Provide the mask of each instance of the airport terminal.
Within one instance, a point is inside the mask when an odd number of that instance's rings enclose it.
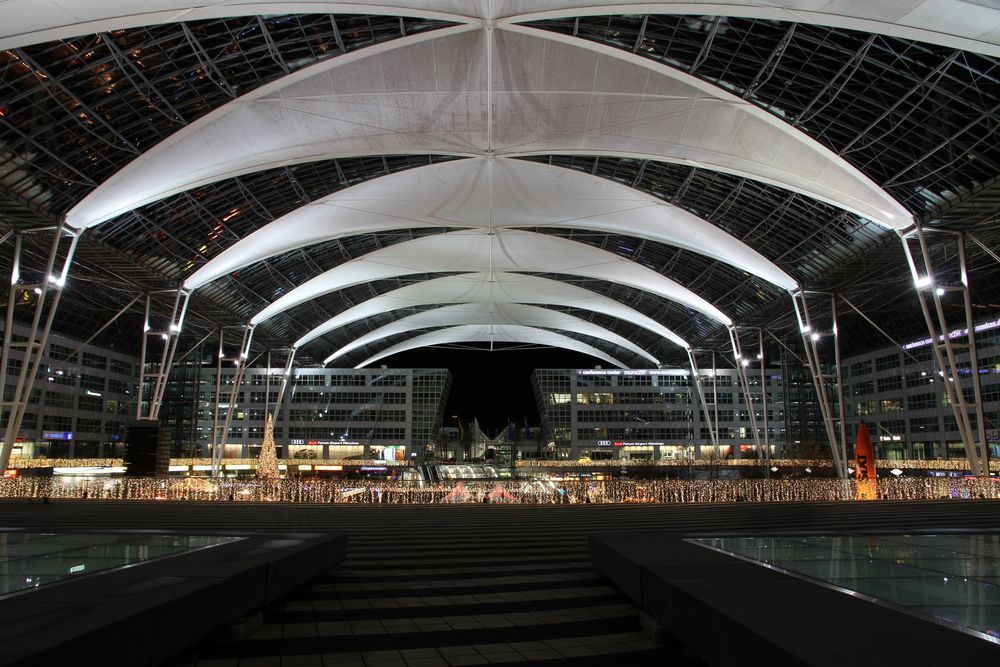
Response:
[[[0,274],[8,277],[2,329],[0,440],[0,665],[343,665],[348,666],[765,664],[994,662],[1000,641],[1000,154],[1000,7],[976,0],[685,2],[566,0],[143,1],[7,0],[0,8]]]

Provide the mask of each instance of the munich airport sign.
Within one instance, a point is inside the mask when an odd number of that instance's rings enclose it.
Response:
[[[686,376],[691,373],[685,369],[657,370],[629,370],[607,369],[580,369],[576,371],[578,376]]]
[[[639,441],[622,441],[598,440],[596,445],[605,447],[612,446],[616,447],[635,446],[663,446],[665,442]]]

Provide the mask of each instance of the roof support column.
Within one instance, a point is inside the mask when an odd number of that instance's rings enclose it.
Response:
[[[136,420],[158,420],[172,365],[191,294],[189,290],[179,289],[148,293],[146,300],[136,406]],[[168,299],[169,313],[164,319],[155,312],[163,308],[163,298],[173,295],[173,299]],[[154,328],[151,323],[151,318],[163,319],[165,328]],[[150,348],[160,345],[158,362]]]
[[[46,347],[54,318],[72,263],[80,233],[67,229],[63,218],[56,226],[24,233],[52,233],[52,239],[43,271],[36,273],[37,283],[21,283],[22,271],[23,232],[14,234],[13,258],[0,365],[0,420],[5,418],[3,443],[0,447],[0,471],[8,466]],[[14,308],[21,303],[34,310],[26,340],[15,342],[13,338]],[[14,349],[21,349],[21,367],[9,401],[6,396],[7,378]],[[57,276],[55,270],[64,236],[69,236],[71,240],[62,261],[62,267]]]
[[[790,292],[810,371],[816,391],[818,405],[823,421],[838,477],[847,480],[847,453],[844,411],[843,381],[841,369],[836,304],[836,295],[812,292],[799,289]],[[810,296],[828,296],[830,300],[830,330],[821,330],[810,316],[808,301]],[[825,337],[831,338],[833,345],[833,372],[824,372],[823,363],[818,344]],[[836,411],[832,402],[832,398],[836,398]]]
[[[957,251],[954,255],[944,254],[950,263],[934,265],[925,230],[918,224],[911,229],[899,234],[911,272],[935,357],[944,383],[946,395],[953,410],[972,473],[980,477],[989,477],[989,451],[987,443],[977,350],[966,259],[965,233],[938,229],[933,231],[947,235]],[[952,330],[945,313],[944,304],[947,294],[958,292],[962,294],[965,325]],[[962,385],[964,363],[968,364],[968,373],[972,391],[971,401]],[[956,342],[964,336],[968,337],[966,343]],[[967,355],[967,363],[959,359]]]
[[[245,374],[245,369],[248,364],[249,352],[255,325],[245,325],[241,327],[243,333],[238,355],[235,361],[236,371],[234,375],[224,423],[220,430],[218,423],[218,413],[220,406],[218,401],[220,393],[222,351],[221,346],[222,336],[220,332],[220,347],[218,369],[214,427],[213,440],[212,476],[217,477],[221,475],[221,461],[226,441],[228,440],[234,410],[237,404]]]
[[[772,452],[769,431],[768,402],[769,398],[768,389],[768,379],[766,371],[766,361],[764,345],[764,331],[762,328],[758,330],[758,358],[760,365],[761,397],[761,406],[763,426],[763,449],[761,452],[761,463],[765,472],[765,476],[769,476],[771,464]]]
[[[728,330],[732,346],[738,376],[748,413],[755,449],[758,454],[760,462],[764,466],[765,476],[769,476],[769,465],[765,465],[769,458],[763,453],[761,440],[757,422],[754,403],[747,374],[747,370],[751,360],[744,356],[740,343],[738,329],[734,326],[729,326]],[[736,453],[734,450],[734,458]]]
[[[278,392],[273,410],[275,424],[277,422],[285,393],[290,381],[294,359],[298,348],[293,347],[290,351],[283,374],[281,385]]]
[[[287,353],[285,366],[277,393],[272,407],[270,404],[271,370],[271,352],[268,350],[268,373],[265,417],[270,413],[273,418],[274,433],[278,433],[278,427],[284,394],[290,380],[291,374],[292,366],[297,348],[293,347],[282,350]],[[282,442],[285,447],[284,452],[284,458],[290,458],[289,454],[287,432],[287,419],[286,421],[286,430],[282,432],[284,437]]]
[[[225,332],[224,328],[219,327],[219,340],[217,352],[216,375],[214,401],[212,405],[212,437],[210,447],[211,449],[210,454],[212,461],[211,468],[213,477],[215,475],[216,467],[217,454],[219,443],[219,408],[221,393],[221,380],[222,360],[224,356],[223,348]]]
[[[696,352],[688,347],[687,353],[698,399],[709,435],[709,439],[714,451],[719,452],[718,429],[717,417],[718,419],[717,393],[716,389],[717,381],[714,352],[712,354],[712,379],[713,391],[711,404],[707,400],[703,385],[703,378],[697,363]],[[699,433],[699,440],[702,440]]]

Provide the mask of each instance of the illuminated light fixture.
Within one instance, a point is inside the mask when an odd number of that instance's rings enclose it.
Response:
[[[923,377],[927,376],[927,372],[925,371],[921,371],[921,376]]]
[[[180,325],[176,323],[172,323],[169,328],[171,332],[179,332],[182,330],[181,329]]]
[[[814,341],[814,342],[819,340],[820,336],[818,333],[813,333],[811,337],[812,341]]]
[[[168,336],[166,333],[162,333],[164,334],[161,334],[161,338],[164,340],[168,340]]]
[[[41,288],[37,287],[35,287],[34,290],[33,290],[36,295],[40,295],[42,292]]]
[[[773,465],[770,469],[771,472],[776,472],[778,471],[778,467],[774,466]]]
[[[749,366],[749,360],[742,360],[742,365],[745,367]]]
[[[148,320],[144,325],[144,332],[149,332],[151,329],[150,324],[149,326]]]
[[[855,472],[853,468],[848,467],[847,469],[847,473],[850,474],[854,474],[854,472]]]
[[[740,354],[735,354],[735,358],[738,362],[742,358]]]
[[[812,473],[812,471],[811,467],[806,467],[805,470],[806,473]]]
[[[903,474],[903,470],[896,468],[894,468],[889,472],[893,475],[897,477],[897,478]]]
[[[53,283],[58,283],[58,281],[57,277],[53,274],[49,274],[48,278],[48,282]]]
[[[932,278],[928,275],[919,277],[914,280],[915,287],[919,289],[924,288],[929,286],[933,284]]]
[[[757,359],[760,360],[762,359],[762,354],[758,353],[757,355]]]
[[[938,296],[943,296],[945,292],[944,288],[938,287],[935,291]]]
[[[242,352],[240,356],[241,359],[245,359],[248,358],[248,352]]]

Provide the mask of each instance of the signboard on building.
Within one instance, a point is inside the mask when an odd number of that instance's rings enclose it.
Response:
[[[629,377],[644,376],[689,376],[691,372],[685,369],[633,370],[599,369],[577,369],[577,376],[625,376]]]
[[[42,432],[42,439],[47,440],[62,440],[66,441],[74,439],[74,432]]]
[[[614,447],[622,447],[641,446],[645,447],[656,446],[663,446],[664,442],[660,441],[656,442],[648,441],[614,441],[613,443]]]

